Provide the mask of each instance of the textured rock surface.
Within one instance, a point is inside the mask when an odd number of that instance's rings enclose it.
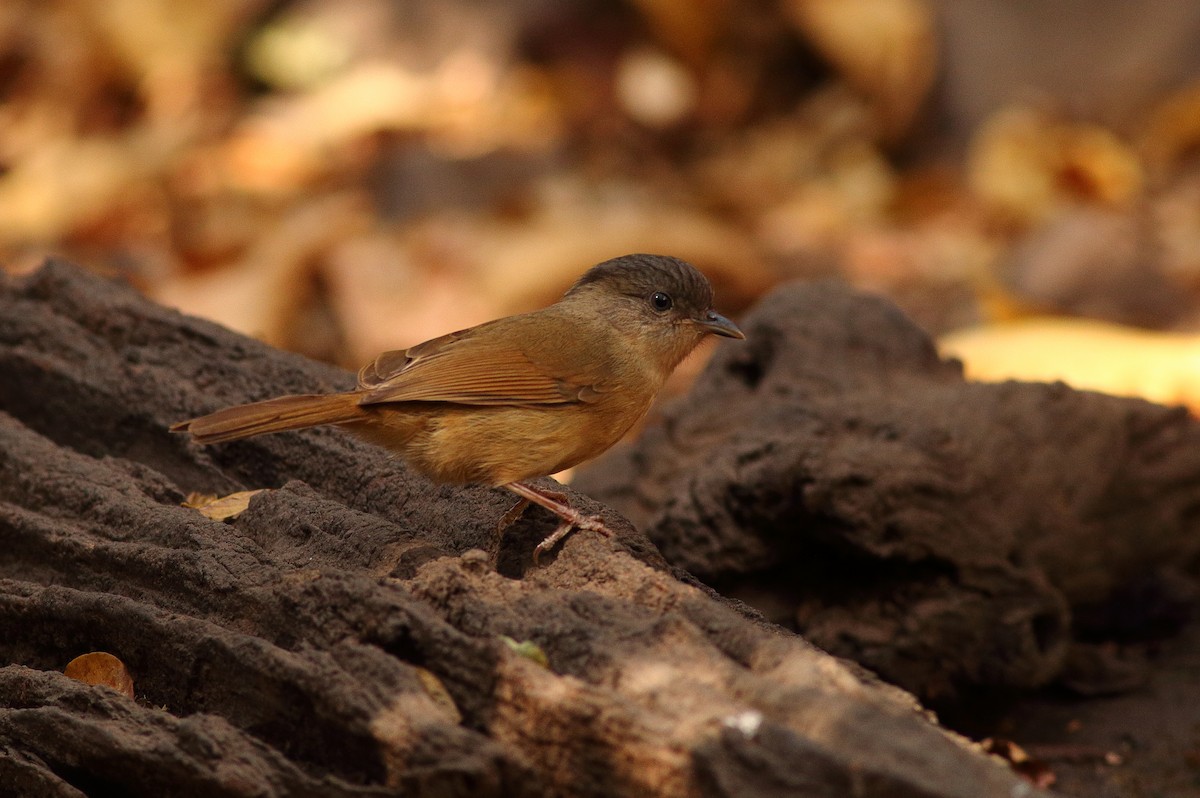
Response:
[[[1074,629],[1099,637],[1151,628],[1173,609],[1169,567],[1195,564],[1200,547],[1200,426],[1182,410],[1073,390],[1061,385],[964,383],[957,363],[940,361],[930,340],[889,303],[829,284],[784,286],[763,301],[744,323],[746,346],[721,348],[691,395],[672,405],[632,448],[614,452],[577,478],[575,488],[618,509],[654,541],[666,558],[727,595],[740,597],[827,650],[852,658],[929,699],[943,699],[966,687],[1032,687],[1061,674]]]
[[[651,544],[608,510],[615,539],[575,533],[545,568],[531,568],[530,553],[553,520],[533,511],[499,540],[493,526],[512,500],[494,490],[433,487],[378,450],[331,429],[285,434],[204,449],[166,432],[168,423],[221,405],[288,391],[331,389],[348,376],[145,303],[131,291],[53,263],[33,277],[0,283],[0,660],[0,740],[0,783],[22,795],[609,795],[1002,796],[1034,794],[1008,770],[932,724],[907,695],[870,678],[670,571]],[[93,649],[122,658],[135,678],[136,701],[57,674],[72,657]],[[178,505],[188,491],[223,492],[266,487],[232,523],[211,521]],[[501,635],[540,646],[550,668],[512,650]],[[583,509],[603,509],[576,494]]]

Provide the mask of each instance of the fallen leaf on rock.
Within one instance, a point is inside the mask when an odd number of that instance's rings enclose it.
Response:
[[[984,382],[1012,380],[1039,382],[1062,381],[1075,388],[1122,396],[1140,397],[1163,404],[1181,404],[1200,414],[1200,370],[1197,358],[1200,353],[1200,335],[1152,332],[1084,319],[1038,317],[957,331],[939,340],[942,354],[962,359],[967,377]]]
[[[92,652],[75,657],[66,667],[63,673],[68,677],[88,684],[107,686],[130,698],[134,698],[134,686],[132,677],[125,665],[119,658],[106,652]]]
[[[979,744],[986,752],[1004,759],[1019,774],[1039,788],[1048,788],[1056,782],[1056,776],[1045,762],[1030,757],[1028,753],[1014,742],[998,738],[986,738]]]
[[[541,648],[531,641],[518,641],[506,635],[500,635],[500,640],[514,652],[521,656],[534,662],[544,668],[549,669],[549,662],[545,653]]]
[[[417,676],[425,691],[437,706],[446,711],[447,715],[457,724],[462,722],[462,715],[451,695],[441,680],[429,670],[419,667],[415,667]]]
[[[247,509],[250,500],[255,494],[262,493],[264,489],[241,491],[218,497],[214,495],[194,493],[189,494],[182,506],[196,510],[206,517],[218,521],[223,521],[235,518]]]

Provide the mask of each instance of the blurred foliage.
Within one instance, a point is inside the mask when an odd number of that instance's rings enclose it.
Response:
[[[20,273],[53,253],[128,279],[161,301],[317,357],[356,367],[379,351],[551,301],[590,263],[638,250],[688,258],[713,277],[723,309],[736,312],[782,279],[834,275],[891,296],[933,333],[1030,314],[1087,315],[1150,328],[1195,328],[1200,281],[1200,83],[1183,63],[1171,81],[1137,84],[1138,92],[1084,85],[1070,100],[1015,82],[979,124],[958,116],[944,92],[972,92],[962,80],[981,71],[962,59],[963,30],[994,18],[1000,3],[973,2],[946,14],[936,0],[513,0],[509,2],[184,0],[12,0],[0,7],[0,263]],[[1126,124],[1077,111],[1087,92],[1123,97]],[[1022,59],[1052,75],[1061,47],[1021,53]],[[1138,45],[1156,58],[1153,20],[1140,19]],[[1172,18],[1162,36],[1200,35]],[[1132,6],[1110,5],[1092,15],[1140,14]],[[1022,22],[1011,9],[995,41]],[[1077,31],[1068,9],[1055,24]],[[999,97],[997,72],[986,94]]]

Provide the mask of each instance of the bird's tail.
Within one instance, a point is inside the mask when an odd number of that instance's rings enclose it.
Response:
[[[201,417],[177,423],[169,429],[173,432],[188,432],[198,443],[206,444],[230,441],[263,434],[329,424],[337,424],[360,420],[367,414],[358,404],[358,396],[352,393],[285,396],[260,402],[226,408]]]

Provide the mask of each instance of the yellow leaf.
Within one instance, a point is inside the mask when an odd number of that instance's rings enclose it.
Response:
[[[983,381],[1017,380],[1043,382],[1062,381],[1077,389],[1092,390],[1115,395],[1139,397],[1163,404],[1183,404],[1196,413],[1200,410],[1200,336],[1147,331],[1086,319],[1036,317],[967,329],[946,336],[938,343],[943,354],[961,359],[968,378]]]
[[[207,518],[218,521],[223,521],[232,519],[244,512],[253,496],[264,491],[261,489],[249,491],[240,491],[221,497],[209,494],[190,493],[182,506],[195,509]]]

